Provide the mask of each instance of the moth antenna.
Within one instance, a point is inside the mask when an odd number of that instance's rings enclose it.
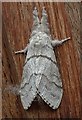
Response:
[[[35,7],[33,11],[33,25],[34,29],[38,24],[39,26],[39,21],[37,8]]]
[[[45,9],[45,7],[43,7],[42,12],[41,25],[43,26],[44,32],[45,32],[49,34],[50,34],[49,28],[48,17],[47,13]]]

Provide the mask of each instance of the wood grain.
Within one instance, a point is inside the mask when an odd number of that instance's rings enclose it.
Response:
[[[2,11],[3,15],[3,35],[2,33],[3,39],[3,59],[2,63],[3,67],[3,89],[9,85],[15,85],[20,83],[22,74],[23,66],[25,58],[23,55],[15,55],[14,52],[15,51],[19,50],[24,48],[28,42],[29,38],[30,38],[32,25],[33,22],[32,13],[34,6],[36,6],[39,12],[39,18],[41,18],[41,14],[42,8],[44,5],[47,11],[48,15],[48,17],[49,25],[52,37],[53,38],[62,39],[70,36],[71,40],[66,43],[62,46],[58,47],[54,50],[56,53],[57,61],[58,61],[62,79],[64,92],[63,98],[60,107],[56,110],[55,111],[50,108],[43,102],[39,103],[38,101],[32,103],[32,105],[27,112],[24,110],[20,101],[20,97],[16,95],[10,94],[12,93],[3,92],[3,99],[2,104],[3,102],[3,108],[2,112],[3,114],[3,118],[80,118],[80,104],[81,106],[80,97],[80,63],[79,44],[78,44],[80,33],[79,29],[80,17],[79,19],[80,14],[79,7],[80,3],[48,3],[44,2],[44,3],[15,3],[10,2],[12,3],[3,3],[2,7],[3,7]]]
[[[0,118],[2,118],[2,16],[1,18],[2,12],[2,5],[0,1],[0,108],[1,106],[0,111]]]

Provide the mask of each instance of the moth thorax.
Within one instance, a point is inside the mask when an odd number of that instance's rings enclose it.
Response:
[[[32,36],[40,32],[46,33],[46,34],[50,35],[50,31],[46,24],[40,24],[36,26],[35,25],[32,31],[31,37]]]

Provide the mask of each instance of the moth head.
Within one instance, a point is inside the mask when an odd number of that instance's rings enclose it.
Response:
[[[38,12],[36,6],[33,11],[33,24],[31,37],[32,36],[36,34],[39,32],[43,32],[49,35],[50,35],[49,26],[48,21],[48,17],[47,13],[45,9],[45,7],[43,7],[42,11],[42,15],[41,22],[38,17]]]

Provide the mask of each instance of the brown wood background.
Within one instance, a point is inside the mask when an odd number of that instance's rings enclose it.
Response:
[[[1,90],[2,84],[2,6],[0,1],[0,118],[2,118],[2,94]]]
[[[22,74],[23,66],[25,58],[23,55],[15,55],[14,52],[15,51],[19,50],[25,47],[30,37],[33,20],[32,15],[33,8],[36,6],[39,12],[39,18],[41,18],[41,14],[42,8],[44,5],[47,11],[48,15],[48,17],[49,25],[52,37],[53,38],[55,38],[62,39],[70,36],[72,38],[62,46],[56,48],[55,50],[61,73],[61,76],[63,84],[64,93],[62,101],[60,106],[57,110],[53,110],[47,106],[44,102],[40,104],[38,101],[32,103],[32,105],[27,112],[24,110],[20,101],[20,97],[16,95],[14,95],[8,92],[3,92],[3,97],[2,104],[3,102],[2,112],[3,118],[80,118],[80,109],[81,105],[80,98],[80,56],[79,52],[80,32],[80,3],[23,3],[17,2],[19,3],[14,3],[10,2],[12,3],[2,3],[3,26],[2,27],[3,32],[2,33],[2,43],[3,47],[2,52],[3,57],[2,61],[3,73],[3,79],[2,83],[3,85],[3,89],[11,85],[16,85],[20,83]]]

